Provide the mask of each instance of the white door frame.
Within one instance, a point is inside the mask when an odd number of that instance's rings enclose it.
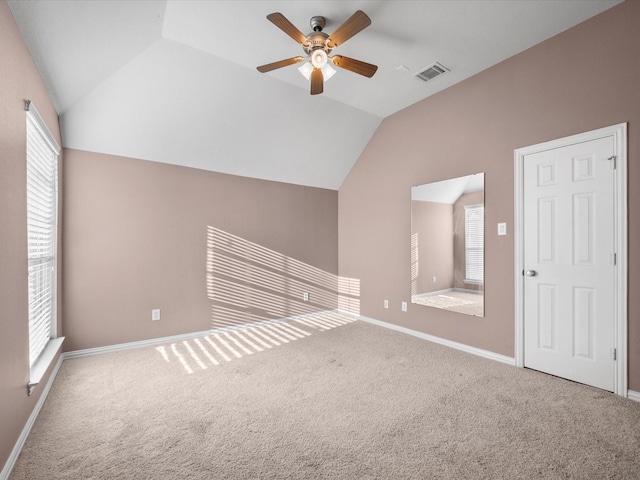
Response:
[[[514,225],[515,245],[515,366],[524,367],[524,249],[524,193],[523,189],[525,156],[547,150],[610,136],[614,136],[614,145],[616,168],[614,175],[614,214],[615,234],[614,245],[616,249],[616,266],[614,285],[614,320],[615,330],[614,337],[616,352],[616,368],[614,382],[614,393],[624,397],[628,397],[627,380],[627,249],[627,123],[623,123],[600,129],[514,150],[515,174],[515,221]]]

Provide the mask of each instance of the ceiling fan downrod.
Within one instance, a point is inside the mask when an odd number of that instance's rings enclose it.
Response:
[[[326,24],[326,19],[322,16],[315,16],[310,19],[310,25],[313,31],[316,32],[321,32],[325,26]]]

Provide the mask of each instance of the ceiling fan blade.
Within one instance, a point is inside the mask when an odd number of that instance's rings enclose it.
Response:
[[[314,95],[323,93],[323,78],[322,69],[314,68],[311,74],[311,95]]]
[[[329,48],[334,48],[342,44],[371,24],[371,20],[363,11],[358,10],[333,33],[329,36],[328,43]]]
[[[331,60],[333,64],[339,67],[364,76],[371,78],[376,72],[378,68],[376,65],[371,64],[358,60],[343,56],[337,55],[333,57],[332,56]]]
[[[293,64],[298,63],[306,57],[298,56],[264,65],[257,67],[257,70],[262,73],[264,73]]]
[[[266,18],[297,42],[305,46],[310,45],[305,35],[296,27],[283,15],[278,12],[268,14]]]

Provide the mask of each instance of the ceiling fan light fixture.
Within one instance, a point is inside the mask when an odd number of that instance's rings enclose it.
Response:
[[[311,54],[311,59],[310,61],[313,67],[322,69],[327,64],[328,58],[326,51],[322,49],[315,49]]]
[[[324,81],[326,81],[330,79],[336,72],[336,70],[332,68],[329,64],[327,64],[320,70],[322,70]]]
[[[305,63],[298,68],[299,72],[308,80],[310,80],[311,74],[314,68],[310,61]],[[327,63],[321,69],[323,76],[324,81],[329,80],[337,71]]]
[[[303,65],[298,68],[299,72],[308,80],[310,79],[311,73],[313,71],[313,67],[310,62],[305,62]]]

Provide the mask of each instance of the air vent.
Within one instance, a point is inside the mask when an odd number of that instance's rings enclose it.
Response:
[[[449,71],[446,67],[436,62],[436,63],[432,64],[416,74],[415,73],[415,77],[424,82],[427,82]]]

